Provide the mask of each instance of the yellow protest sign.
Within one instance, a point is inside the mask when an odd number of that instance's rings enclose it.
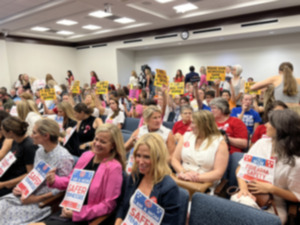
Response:
[[[165,70],[157,69],[156,70],[156,74],[154,82],[154,86],[163,87],[161,86],[166,85],[167,87],[169,80],[169,79],[167,75]]]
[[[53,88],[49,88],[51,89],[45,88],[47,89],[42,89],[39,91],[40,95],[40,98],[43,100],[55,100],[56,98],[55,89]]]
[[[172,82],[174,83],[170,83],[170,87],[169,87],[170,89],[169,94],[170,94],[174,97],[176,95],[183,95],[184,93],[184,82]]]
[[[226,67],[210,66],[207,67],[207,71],[206,80],[209,81],[213,81],[218,79],[222,81],[225,81],[226,69]]]
[[[252,86],[257,82],[246,82],[245,84],[244,93],[249,94],[254,94],[259,95],[261,94],[261,90],[252,91],[250,90],[251,86]]]
[[[80,92],[80,81],[76,80],[78,81],[74,81],[72,88],[72,93],[75,94],[79,94]]]
[[[108,93],[108,88],[109,82],[107,81],[99,81],[98,83],[97,81],[96,88],[96,94],[104,94]]]

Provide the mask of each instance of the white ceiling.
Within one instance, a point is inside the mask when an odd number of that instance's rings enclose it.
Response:
[[[176,0],[163,4],[159,3],[154,0],[0,0],[0,31],[9,35],[47,39],[58,40],[77,43],[79,42],[121,35],[182,25],[252,13],[300,5],[300,0]],[[182,4],[191,2],[199,8],[189,12],[179,14],[174,11],[173,6]],[[88,15],[90,13],[99,10],[104,10],[106,4],[110,5],[113,17],[99,18],[95,18]],[[135,22],[128,24],[119,24],[112,20],[118,17],[126,17],[134,19]],[[56,22],[63,19],[74,20],[78,24],[70,26],[59,25]],[[81,27],[89,24],[101,26],[101,29],[94,31],[85,30]],[[32,31],[31,28],[37,26],[46,27],[52,30],[45,32]],[[62,36],[55,33],[61,30],[73,31],[74,35]]]

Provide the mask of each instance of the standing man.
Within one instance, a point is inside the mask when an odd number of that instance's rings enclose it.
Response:
[[[194,72],[195,71],[195,67],[194,66],[190,66],[189,71],[190,69],[190,73],[186,74],[185,79],[185,84],[189,82],[191,83],[194,81],[192,80],[191,79],[191,78],[196,77],[198,77],[198,80],[200,80],[200,77],[198,73]]]

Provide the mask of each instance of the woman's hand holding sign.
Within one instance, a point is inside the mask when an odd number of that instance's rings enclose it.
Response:
[[[269,183],[257,181],[255,180],[252,181],[248,183],[248,187],[249,191],[253,194],[259,194],[268,193],[272,193],[272,189],[273,185]]]
[[[55,180],[56,168],[51,169],[48,173],[47,172],[46,179],[47,183],[51,186],[54,182]]]

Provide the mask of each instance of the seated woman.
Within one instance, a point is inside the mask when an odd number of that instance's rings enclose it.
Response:
[[[11,165],[11,166],[4,174],[0,179],[0,197],[6,194],[11,193],[13,188],[22,180],[33,167],[34,158],[36,150],[37,150],[38,146],[34,145],[32,139],[26,135],[28,124],[20,119],[16,117],[10,117],[10,116],[2,121],[1,131],[5,138],[5,139],[9,139],[14,140],[9,150],[15,155],[16,159],[15,163]],[[9,152],[7,151],[3,157]]]
[[[169,175],[172,173],[168,165],[168,152],[163,140],[160,135],[152,133],[149,134],[146,134],[140,138],[135,146],[133,155],[135,159],[131,174],[128,178],[123,201],[122,202],[118,210],[115,225],[120,225],[125,218],[130,206],[130,200],[137,189],[156,203],[162,207],[165,211],[164,216],[160,225],[170,225],[177,224],[179,209],[180,205],[179,198],[179,188]]]
[[[125,155],[123,139],[120,130],[115,125],[109,124],[103,124],[97,128],[92,149],[84,153],[79,159],[75,166],[76,169],[82,169],[96,171],[90,185],[88,192],[85,198],[83,206],[80,212],[76,212],[65,208],[62,209],[61,217],[69,218],[69,220],[64,222],[59,221],[54,217],[50,217],[42,223],[37,223],[40,224],[54,225],[67,224],[78,224],[75,222],[80,222],[80,224],[86,224],[93,219],[113,212],[116,206],[116,199],[120,196],[123,179],[122,174],[122,169],[124,169]],[[51,170],[47,175],[47,181],[50,186],[62,190],[66,190],[72,174],[71,172],[68,177],[60,177],[55,174],[55,170]]]
[[[247,129],[245,125],[240,119],[233,117],[230,116],[229,104],[226,100],[219,97],[214,99],[210,102],[211,111],[215,119],[218,129],[222,132],[226,133],[226,141],[228,145],[231,154],[235,152],[242,152],[243,149],[247,148],[248,142],[248,134]]]
[[[186,132],[177,144],[175,152],[172,158],[172,166],[175,170],[179,179],[194,182],[206,182],[213,183],[215,187],[222,177],[227,167],[229,156],[228,148],[222,136],[215,123],[212,113],[206,110],[201,110],[193,114],[191,126],[192,132]]]
[[[175,140],[171,130],[167,128],[162,125],[162,121],[161,110],[156,106],[151,106],[148,106],[146,110],[144,110],[143,115],[144,120],[146,125],[144,125],[133,132],[131,136],[125,145],[125,149],[128,151],[132,148],[133,148],[136,141],[145,134],[150,133],[156,133],[160,135],[163,139],[167,146],[167,149],[169,153],[170,158],[171,157],[174,151],[175,147]]]
[[[190,131],[190,127],[193,110],[194,109],[190,106],[188,105],[186,106],[182,106],[180,110],[181,112],[181,120],[176,122],[173,127],[172,131],[175,137],[176,142],[178,142],[181,136],[185,134],[188,131]]]
[[[266,125],[267,129],[267,135],[271,138],[264,138],[257,141],[248,152],[248,154],[268,159],[275,159],[275,167],[273,184],[253,180],[248,183],[244,180],[238,177],[237,177],[240,190],[237,194],[232,196],[231,200],[240,202],[243,199],[253,206],[258,207],[255,202],[255,198],[252,194],[268,193],[273,194],[276,208],[283,225],[285,224],[287,217],[287,212],[286,201],[300,202],[300,182],[299,178],[300,170],[300,152],[299,148],[300,144],[300,118],[298,114],[288,109],[283,109],[285,110],[272,111],[269,116],[269,121]],[[274,214],[274,208],[270,207],[267,211]],[[236,171],[240,171],[240,166]]]
[[[95,132],[96,129],[102,124],[102,120],[100,118],[96,118],[92,116],[93,110],[83,103],[78,103],[74,108],[75,113],[74,117],[78,120],[76,132],[77,134],[80,146],[79,147],[80,150],[84,150],[90,147],[94,138]],[[82,152],[80,152],[81,156]]]
[[[50,215],[51,211],[51,207],[39,208],[39,203],[52,196],[56,195],[59,191],[59,190],[47,187],[46,183],[44,181],[29,197],[25,198],[21,190],[19,187],[15,187],[12,194],[6,195],[0,198],[0,211],[2,224],[9,224],[13,225],[28,224],[28,223],[38,221]],[[41,160],[47,163],[52,168],[56,168],[57,175],[62,176],[67,176],[71,172],[73,165],[73,157],[69,154],[67,150],[62,147],[58,144],[58,138],[60,133],[58,124],[54,120],[48,119],[41,119],[36,122],[33,129],[32,139],[35,145],[41,145],[36,152],[34,160],[34,166],[36,166]]]

